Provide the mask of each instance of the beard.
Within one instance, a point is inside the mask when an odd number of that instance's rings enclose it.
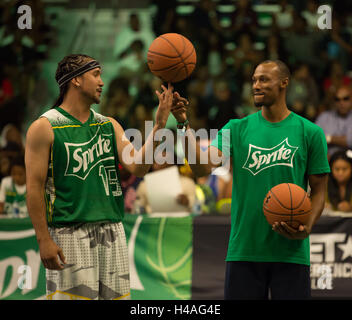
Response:
[[[94,103],[93,101],[94,104],[99,104],[100,102],[100,97],[94,96],[93,95],[93,99]]]
[[[254,96],[253,102],[254,102],[255,107],[259,108],[264,107],[270,107],[274,102],[274,100],[272,99],[268,100],[265,96],[264,99],[259,100],[261,101],[256,101]]]
[[[254,103],[255,107],[260,108],[264,105],[263,102],[255,102],[254,100]]]
[[[85,91],[87,92],[82,92],[83,96],[85,96],[85,98],[89,103],[90,104],[99,104],[100,102],[100,98],[97,93],[93,94],[92,92],[89,92]]]

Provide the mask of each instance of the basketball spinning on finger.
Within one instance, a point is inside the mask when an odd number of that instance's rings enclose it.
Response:
[[[161,35],[154,40],[150,46],[148,51],[147,58],[148,67],[153,74],[160,78],[165,82],[171,82],[173,83],[181,81],[189,77],[192,73],[196,65],[196,52],[194,47],[190,40],[180,34],[174,33],[167,33],[162,35]]]
[[[264,199],[263,206],[263,212],[269,224],[271,225],[275,222],[284,222],[296,229],[301,225],[305,225],[309,221],[311,210],[311,201],[306,191],[298,185],[291,183],[282,183],[271,188]]]

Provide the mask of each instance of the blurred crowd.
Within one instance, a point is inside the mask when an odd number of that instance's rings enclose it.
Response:
[[[336,210],[352,211],[352,163],[352,103],[351,80],[352,62],[350,58],[352,51],[352,5],[345,1],[323,1],[332,6],[331,29],[319,30],[317,22],[320,16],[317,11],[322,2],[317,0],[286,0],[274,1],[280,8],[267,16],[269,23],[264,26],[260,23],[261,13],[254,10],[254,5],[275,3],[271,1],[228,0],[216,1],[207,0],[189,1],[195,8],[186,14],[175,9],[180,3],[176,0],[154,0],[149,3],[156,9],[151,17],[150,28],[142,24],[138,10],[131,13],[125,26],[117,33],[114,47],[111,53],[116,61],[116,75],[104,88],[105,92],[99,111],[118,120],[125,129],[138,128],[144,138],[145,120],[153,120],[158,101],[155,91],[163,82],[151,74],[146,63],[146,53],[151,42],[158,35],[169,32],[180,33],[192,41],[197,53],[197,66],[190,78],[174,85],[175,89],[190,100],[189,119],[194,129],[220,129],[230,118],[241,118],[257,111],[252,102],[252,75],[257,63],[267,59],[279,59],[287,63],[291,71],[291,79],[287,94],[287,104],[292,111],[316,123],[323,128],[328,143],[331,166],[344,167],[346,176],[338,179],[338,169],[331,171],[327,203]],[[0,4],[0,128],[1,135],[0,164],[1,191],[0,196],[0,212],[22,212],[19,206],[5,204],[7,198],[12,203],[22,200],[25,183],[19,176],[24,175],[23,159],[25,134],[23,122],[41,102],[41,96],[45,94],[45,85],[41,76],[41,65],[51,50],[55,50],[55,29],[47,23],[44,3],[39,0],[30,1],[34,19],[32,30],[22,30],[17,27],[17,7],[26,1],[10,0]],[[188,164],[178,166],[184,192],[175,199],[191,212],[206,213],[228,213],[231,203],[232,171],[199,179],[194,178]],[[149,213],[150,209],[145,196],[146,191],[141,179],[134,177],[120,168],[126,211],[132,213]],[[175,131],[176,122],[171,114],[166,127]],[[220,10],[222,5],[235,4],[235,10]],[[154,165],[152,171],[164,169]],[[338,205],[344,201],[350,204]],[[181,153],[173,155],[179,157]]]

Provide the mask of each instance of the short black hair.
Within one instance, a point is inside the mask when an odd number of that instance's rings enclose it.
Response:
[[[287,79],[290,80],[291,74],[291,73],[288,67],[283,61],[276,59],[273,60],[266,60],[260,63],[261,64],[274,63],[278,67],[281,79],[289,78]]]

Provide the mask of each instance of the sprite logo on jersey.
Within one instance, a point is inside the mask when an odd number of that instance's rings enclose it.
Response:
[[[90,140],[86,142],[77,144],[78,143],[70,143],[66,142],[65,144],[67,155],[67,165],[65,173],[65,176],[75,176],[83,180],[85,180],[88,175],[93,168],[99,163],[103,161],[110,160],[114,160],[114,156],[111,152],[112,148],[112,134],[101,134],[100,131],[100,127],[99,127],[94,137]]]
[[[286,166],[293,167],[293,159],[298,147],[291,146],[288,142],[288,138],[272,148],[264,148],[249,144],[249,149],[247,159],[245,163],[242,168],[249,170],[254,176],[263,170],[273,166],[281,165]]]

